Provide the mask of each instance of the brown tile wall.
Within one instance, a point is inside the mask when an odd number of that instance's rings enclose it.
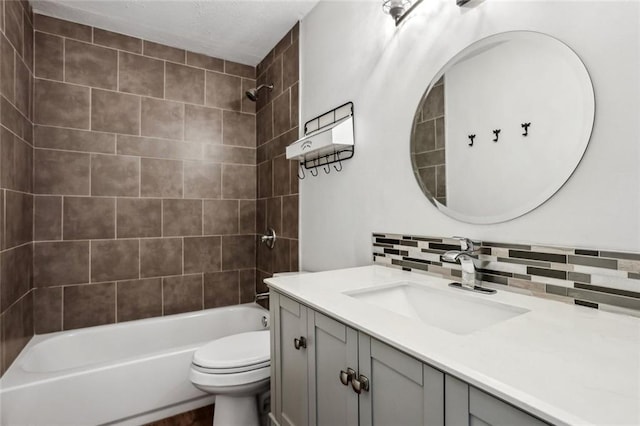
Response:
[[[32,50],[33,22],[31,10],[27,2],[5,0],[0,3],[0,217],[0,373],[1,376],[34,334],[33,317],[32,265],[33,251],[33,212],[34,206],[32,168],[33,154],[32,91],[33,75]]]
[[[298,271],[298,193],[297,162],[286,160],[284,148],[298,138],[299,104],[298,100],[299,86],[299,24],[296,24],[261,62],[257,68],[258,75],[257,84],[274,84],[272,92],[265,89],[260,91],[257,103],[257,162],[258,166],[257,187],[258,194],[257,207],[257,233],[264,233],[268,227],[274,228],[278,237],[274,249],[270,250],[263,244],[258,244],[257,259],[257,292],[268,291],[262,280],[269,277],[275,272]]]
[[[34,51],[34,202],[5,198],[34,211],[33,276],[36,334],[171,314],[252,301],[255,292],[257,186],[255,104],[244,100],[244,90],[255,86],[256,68],[70,22],[35,14]],[[12,229],[11,238],[18,245],[31,240],[31,236]]]
[[[252,301],[257,288],[263,292],[262,280],[274,272],[298,270],[298,209],[296,164],[284,159],[284,148],[298,137],[298,28],[297,24],[255,68],[41,15],[33,15],[27,2],[4,0],[0,5],[0,374],[5,371],[33,334],[125,321]],[[256,244],[256,236],[272,225],[280,235],[275,251]],[[276,85],[272,93],[263,91],[257,104],[246,99],[243,91],[267,81]]]

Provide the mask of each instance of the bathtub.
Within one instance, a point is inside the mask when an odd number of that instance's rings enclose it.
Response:
[[[189,371],[193,352],[208,341],[231,334],[263,329],[263,317],[268,317],[268,311],[253,303],[188,313],[34,336],[0,380],[0,425],[95,425],[102,424],[139,425],[212,403],[215,398],[195,388],[189,381]]]

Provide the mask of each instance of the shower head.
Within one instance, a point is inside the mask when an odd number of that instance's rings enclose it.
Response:
[[[250,89],[245,92],[246,95],[251,101],[256,102],[258,98],[258,93],[262,88],[266,88],[270,90],[272,90],[274,86],[273,87],[273,84],[266,85],[268,84],[263,84],[255,88]]]

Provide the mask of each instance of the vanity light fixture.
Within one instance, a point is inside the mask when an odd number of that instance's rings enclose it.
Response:
[[[394,20],[397,27],[402,21],[422,0],[416,0],[413,4],[411,0],[383,0],[383,11],[391,16]]]
[[[417,0],[413,3],[412,0],[383,0],[383,9],[384,13],[389,14],[394,20],[396,26],[398,26],[406,16],[408,16],[415,7],[423,1],[421,0]],[[471,0],[456,0],[457,6],[463,6]]]

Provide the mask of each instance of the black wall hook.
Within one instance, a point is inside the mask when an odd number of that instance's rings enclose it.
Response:
[[[497,142],[499,138],[499,135],[501,131],[501,129],[495,129],[497,130],[493,130],[493,131],[495,138],[494,137],[493,142]]]
[[[331,169],[330,170],[329,164],[325,164],[325,167],[324,165],[323,169],[326,174],[329,174]]]
[[[477,136],[475,134],[472,134],[468,135],[469,140],[470,138],[470,143],[467,145],[472,146],[473,146],[474,142],[474,138]]]
[[[318,176],[318,173],[317,166],[314,167],[309,170],[313,177],[314,175],[314,177]]]
[[[521,126],[524,130],[524,133],[522,133],[522,136],[528,136],[528,129],[531,124],[530,122],[528,123],[522,123]]]

